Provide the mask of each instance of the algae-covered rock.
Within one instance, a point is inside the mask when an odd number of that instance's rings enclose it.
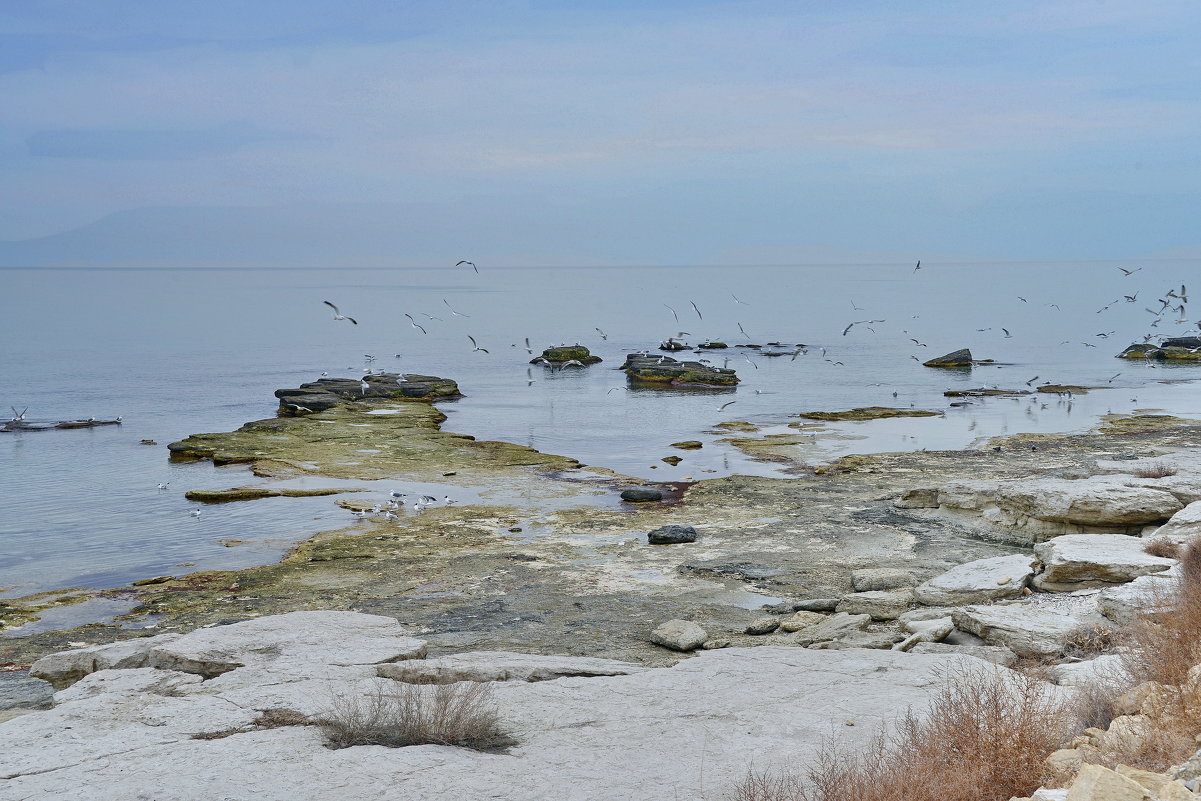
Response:
[[[207,503],[220,503],[253,500],[271,497],[304,497],[327,496],[350,492],[367,492],[367,488],[314,488],[310,489],[290,488],[275,488],[256,486],[252,487],[239,487],[223,490],[191,490],[185,493],[185,499]]]
[[[603,360],[599,357],[591,354],[587,347],[577,344],[576,345],[552,347],[544,350],[540,356],[533,359],[530,363],[539,363],[548,362],[554,364],[559,364],[574,360],[586,365],[597,363]]]
[[[661,460],[662,461],[669,464],[673,466],[678,465],[683,459],[678,456],[672,455],[670,456],[662,457]]]
[[[1149,343],[1137,343],[1129,346],[1119,353],[1116,358],[1129,359],[1161,359],[1165,358],[1163,351],[1157,345],[1153,345]]]
[[[327,410],[345,402],[372,399],[431,402],[435,400],[462,397],[456,381],[433,376],[382,373],[377,375],[367,375],[359,379],[322,378],[315,382],[303,384],[299,387],[276,390],[275,395],[280,401],[279,414],[286,416],[302,416]]]
[[[969,349],[963,348],[924,362],[922,366],[933,367],[950,368],[971,367],[973,362],[972,354]]]
[[[692,450],[701,449],[703,445],[702,441],[692,440],[671,443],[671,447],[687,450]]]
[[[1176,337],[1164,339],[1158,346],[1148,343],[1132,344],[1119,354],[1116,358],[1133,359],[1148,359],[1182,361],[1194,361],[1201,362],[1201,337]]]
[[[833,412],[818,411],[803,413],[796,416],[812,419],[827,421],[861,421],[899,417],[925,417],[940,416],[942,412],[916,409],[900,409],[888,407],[860,407],[855,409]]]
[[[686,389],[693,388],[733,387],[740,382],[734,369],[712,367],[696,361],[678,361],[667,356],[655,357],[638,354],[629,354],[622,367],[631,382],[659,385],[665,387]]]
[[[701,349],[723,349],[728,348],[728,344],[720,341],[707,341],[699,344],[697,347]]]
[[[1100,387],[1077,385],[1049,384],[1045,384],[1037,387],[1037,392],[1049,394],[1087,394],[1089,390],[1098,389],[1105,389],[1109,387]]]

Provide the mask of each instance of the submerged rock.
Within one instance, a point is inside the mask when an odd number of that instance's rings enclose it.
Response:
[[[943,412],[915,409],[902,409],[887,407],[874,406],[872,407],[860,407],[848,410],[832,412],[816,411],[798,414],[797,416],[805,418],[826,421],[861,421],[899,417],[924,417],[941,416]]]
[[[652,502],[662,500],[663,495],[662,491],[654,488],[630,488],[622,491],[620,496],[623,501],[630,502]]]
[[[656,357],[639,354],[630,354],[621,368],[627,375],[631,382],[652,384],[676,388],[696,388],[733,387],[740,382],[734,369],[712,367],[696,361],[678,361],[667,356]]]
[[[972,354],[969,349],[963,348],[924,362],[922,366],[933,367],[953,368],[962,367],[971,367],[973,362]]]

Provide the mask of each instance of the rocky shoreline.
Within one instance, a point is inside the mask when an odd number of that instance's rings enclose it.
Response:
[[[849,456],[819,470],[797,463],[788,479],[741,476],[654,485],[507,443],[479,442],[440,430],[443,415],[428,402],[408,402],[381,388],[307,387],[339,398],[321,409],[282,389],[280,417],[248,424],[234,433],[196,435],[171,446],[172,457],[248,463],[256,475],[275,478],[314,475],[361,481],[440,482],[472,487],[480,502],[367,515],[387,501],[376,487],[352,487],[339,503],[366,517],[301,543],[277,565],[156,578],[152,583],[102,593],[138,604],[120,623],[8,639],[2,659],[19,670],[42,658],[35,673],[63,688],[47,712],[50,688],[16,671],[0,675],[0,692],[15,719],[0,728],[10,739],[27,725],[47,731],[91,704],[132,703],[140,715],[163,715],[174,734],[141,755],[226,754],[226,740],[311,754],[312,733],[252,728],[202,746],[188,743],[174,716],[176,684],[207,705],[239,686],[260,710],[278,683],[269,676],[241,672],[258,657],[230,657],[238,665],[198,684],[174,674],[208,675],[184,658],[163,656],[179,638],[259,627],[267,638],[298,610],[390,627],[388,636],[421,640],[420,654],[475,664],[475,678],[506,674],[522,660],[489,653],[554,656],[534,669],[584,707],[612,694],[664,693],[683,709],[689,705],[670,688],[675,681],[705,682],[710,726],[728,714],[721,676],[742,669],[748,687],[825,672],[836,679],[806,720],[813,731],[852,707],[845,687],[878,670],[891,675],[867,682],[857,716],[876,722],[930,695],[938,665],[965,659],[1009,665],[1031,658],[1079,667],[1097,662],[1096,633],[1127,623],[1157,583],[1173,576],[1175,560],[1143,551],[1148,542],[1181,543],[1201,532],[1200,422],[1155,415],[1112,418],[1091,434],[1017,436],[994,440],[984,449]],[[786,746],[793,756],[809,752],[795,735],[796,718],[739,695],[738,715],[769,722],[746,739],[723,731],[728,758],[710,779],[735,780],[731,772]],[[66,781],[104,781],[106,768],[80,760],[53,766],[28,755],[16,786],[58,788]],[[339,675],[356,687],[379,682],[394,658],[331,664],[326,654],[284,683],[299,691],[319,675]],[[572,748],[605,748],[650,724],[606,710],[596,739],[566,737],[554,751],[567,760]],[[544,724],[515,710],[546,693],[526,680],[501,682],[501,706],[535,730]],[[566,781],[559,797],[654,797],[613,786],[614,795],[581,794]],[[492,764],[493,756],[438,755],[440,764]],[[606,679],[586,671],[598,659],[626,665]],[[674,770],[671,786],[698,789],[695,776]],[[645,488],[650,502],[624,502],[621,492]],[[249,500],[232,489],[202,501]],[[574,781],[609,781],[588,771]],[[405,376],[430,386],[443,379]],[[241,770],[270,771],[242,760]],[[223,689],[223,675],[242,677]],[[672,712],[663,725],[683,725]]]

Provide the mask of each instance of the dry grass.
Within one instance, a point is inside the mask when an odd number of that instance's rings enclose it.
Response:
[[[1116,629],[1107,626],[1095,625],[1086,630],[1079,631],[1070,636],[1064,645],[1063,651],[1066,656],[1084,659],[1090,659],[1102,654],[1112,652],[1117,645],[1118,633]]]
[[[804,777],[765,773],[751,774],[735,790],[735,801],[998,801],[1029,794],[1039,786],[1044,774],[1043,758],[1069,738],[1074,721],[1062,704],[1039,678],[983,666],[952,673],[931,705],[933,713],[923,717],[910,712],[898,721],[890,734],[877,736],[863,753],[854,754],[828,743]]]
[[[288,726],[311,725],[314,721],[307,716],[299,712],[283,708],[268,708],[260,713],[258,717],[248,725],[210,732],[202,732],[191,735],[191,739],[206,740],[220,739],[242,733]]]
[[[1167,538],[1154,538],[1149,540],[1143,548],[1143,551],[1149,555],[1158,557],[1178,559],[1183,555],[1183,549],[1181,545]]]
[[[514,744],[514,740],[501,728],[489,685],[483,683],[464,682],[437,686],[401,684],[395,692],[378,691],[372,695],[337,698],[329,710],[317,720],[331,747],[341,748],[359,745],[380,745],[394,747],[428,744],[461,746],[478,750],[501,750]]]
[[[1137,468],[1132,471],[1132,474],[1141,478],[1162,478],[1176,475],[1178,472],[1177,468],[1161,463],[1154,463],[1149,465]]]

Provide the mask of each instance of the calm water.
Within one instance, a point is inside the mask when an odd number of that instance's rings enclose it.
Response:
[[[74,586],[114,586],[149,575],[268,562],[300,536],[347,522],[332,498],[276,499],[211,507],[201,519],[190,518],[184,490],[254,483],[245,468],[167,463],[165,445],[190,433],[227,430],[274,413],[273,390],[318,378],[361,374],[365,353],[377,356],[373,367],[454,377],[467,397],[444,405],[448,430],[521,443],[634,475],[661,479],[773,471],[773,466],[749,461],[707,431],[723,419],[782,426],[796,412],[879,404],[947,409],[943,390],[988,385],[1017,387],[1030,380],[1113,386],[1072,401],[992,400],[949,411],[945,418],[846,424],[812,444],[805,456],[815,462],[850,452],[965,446],[994,434],[1088,429],[1100,414],[1150,408],[1201,415],[1200,367],[1171,367],[1114,360],[1113,355],[1145,334],[1197,334],[1196,313],[1179,325],[1173,312],[1152,328],[1155,299],[1196,273],[1196,262],[1159,262],[1126,278],[1114,264],[1021,264],[830,267],[532,269],[280,270],[0,270],[0,409],[29,407],[29,419],[124,416],[122,427],[0,435],[0,591],[9,595]],[[744,382],[734,393],[630,391],[617,368],[625,353],[651,347],[681,330],[693,344],[709,337],[731,343],[807,343],[808,355],[767,359],[740,348],[706,355],[719,365],[728,356]],[[549,372],[526,364],[525,337],[536,347],[581,341],[606,361],[588,370]],[[965,346],[1004,365],[951,373],[924,368],[915,362]],[[674,469],[658,461],[681,439],[702,439],[706,445]],[[361,323],[335,322],[322,301],[328,299]],[[411,314],[429,333],[412,329],[404,313]],[[491,352],[473,353],[468,334]]]

